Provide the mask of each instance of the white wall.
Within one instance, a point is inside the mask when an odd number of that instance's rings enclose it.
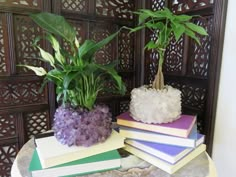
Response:
[[[218,173],[218,177],[236,177],[236,8],[236,0],[228,0],[228,5],[226,23],[225,36],[223,52],[222,65],[221,70],[219,90],[217,108],[215,129],[213,145],[213,152],[212,157],[217,169]]]

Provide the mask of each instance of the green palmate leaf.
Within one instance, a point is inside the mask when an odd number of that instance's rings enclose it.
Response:
[[[141,9],[138,11],[149,16],[150,17],[154,17],[159,20],[161,20],[165,18],[165,14],[162,14],[161,11],[155,11],[155,12],[151,10],[147,9]]]
[[[153,23],[151,19],[150,21],[147,22],[146,25],[149,29],[156,29],[163,30],[163,29],[165,26],[163,22],[161,22]]]
[[[173,31],[175,38],[175,40],[178,41],[181,36],[182,36],[185,31],[185,29],[184,25],[178,24],[172,25],[171,23],[172,29],[173,27]]]
[[[141,23],[146,22],[144,21],[150,17],[146,14],[142,14],[142,12],[139,16],[139,20],[138,24],[143,24]]]
[[[148,50],[152,49],[156,49],[158,47],[158,43],[157,45],[153,40],[151,41],[150,41],[145,45],[144,49],[146,49],[147,47]]]
[[[72,26],[65,20],[63,16],[60,16],[58,15],[45,12],[41,12],[43,13],[33,14],[31,14],[30,17],[41,27],[49,32],[60,36],[69,42],[72,43],[75,38],[76,33]]]
[[[42,57],[42,58],[45,62],[49,62],[51,66],[53,66],[55,68],[54,62],[55,64],[54,57],[52,55],[41,48],[37,46],[37,47],[40,51],[40,53]]]
[[[199,40],[196,36],[194,32],[186,28],[185,30],[185,34],[190,37],[196,41],[198,45],[200,45],[200,41]]]
[[[193,31],[202,35],[208,35],[205,29],[204,28],[193,23],[185,23],[187,27]]]
[[[35,72],[35,74],[39,76],[43,76],[47,74],[47,73],[44,68],[40,67],[31,66],[25,65],[19,65],[17,66],[22,66],[27,68]]]
[[[177,20],[180,22],[190,21],[192,18],[192,16],[186,15],[176,15],[175,18]]]

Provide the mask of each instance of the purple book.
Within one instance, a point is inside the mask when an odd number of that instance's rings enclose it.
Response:
[[[164,144],[150,142],[138,140],[137,140],[128,139],[124,142],[136,148],[155,156],[159,158],[172,164],[174,164],[191,152],[196,148],[189,148],[178,146],[176,146]],[[198,147],[199,145],[204,143],[204,135],[198,133],[197,135],[197,139],[196,144]]]
[[[192,115],[181,115],[180,118],[170,123],[154,124],[150,124],[141,122],[136,120],[131,117],[129,112],[125,112],[117,116],[117,124],[123,126],[146,130],[154,132],[160,133],[177,136],[184,137],[188,137],[189,133],[190,133],[192,128],[196,121],[196,116]]]

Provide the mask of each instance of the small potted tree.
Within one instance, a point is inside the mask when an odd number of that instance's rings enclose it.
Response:
[[[34,71],[36,75],[44,77],[44,85],[49,81],[53,82],[56,87],[57,100],[60,106],[57,109],[54,116],[53,128],[55,137],[62,143],[68,145],[89,146],[107,139],[111,132],[112,117],[107,106],[105,105],[96,105],[95,102],[99,92],[106,88],[105,81],[113,81],[115,86],[114,91],[124,95],[126,91],[125,85],[115,69],[116,62],[104,65],[99,64],[95,62],[94,56],[97,51],[116,37],[119,31],[98,42],[97,43],[91,40],[86,40],[81,46],[76,38],[76,32],[72,26],[61,16],[43,12],[44,13],[32,14],[31,17],[38,25],[46,31],[44,38],[50,43],[54,51],[53,55],[41,48],[38,43],[42,38],[42,36],[35,39],[34,46],[38,48],[42,58],[40,59],[50,64],[51,69],[47,72],[43,67],[39,67],[27,65],[20,65]],[[58,36],[69,44],[69,48],[67,51],[59,44]]]
[[[130,29],[132,33],[145,28],[151,30],[157,36],[155,40],[151,40],[146,44],[145,48],[152,51],[157,52],[159,61],[158,62],[158,68],[157,73],[153,82],[151,86],[142,86],[142,87],[133,89],[131,93],[130,111],[132,116],[137,120],[148,123],[164,123],[171,122],[179,118],[181,113],[181,93],[179,90],[172,87],[164,84],[163,70],[164,56],[166,49],[168,46],[170,41],[174,39],[174,40],[178,41],[182,35],[186,35],[196,41],[200,46],[200,42],[197,35],[208,35],[205,29],[191,22],[192,16],[186,15],[176,15],[171,12],[167,7],[162,10],[157,11],[153,11],[146,9],[141,9],[134,13],[138,15],[139,23],[137,27]]]

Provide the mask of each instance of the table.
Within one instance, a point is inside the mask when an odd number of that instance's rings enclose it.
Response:
[[[122,158],[122,168],[118,170],[107,171],[105,172],[92,174],[83,176],[84,177],[217,177],[215,167],[211,159],[206,152],[205,152],[193,160],[174,174],[171,175],[148,163],[132,155]],[[33,139],[30,139],[21,149],[17,155],[16,159],[14,160],[13,165],[11,171],[11,177],[31,177],[31,173],[28,170],[29,164],[35,147]]]

